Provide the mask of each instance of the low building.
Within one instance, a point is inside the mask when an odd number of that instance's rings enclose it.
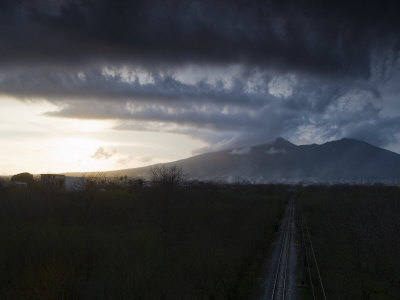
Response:
[[[26,182],[16,181],[12,181],[11,184],[11,186],[19,188],[26,188],[28,187],[28,183]]]
[[[86,189],[87,182],[87,178],[83,177],[74,177],[66,176],[65,179],[65,190],[68,191],[82,191]]]
[[[62,191],[81,191],[86,189],[87,179],[84,177],[74,177],[57,174],[41,174],[41,182],[42,186],[49,188],[58,189]]]

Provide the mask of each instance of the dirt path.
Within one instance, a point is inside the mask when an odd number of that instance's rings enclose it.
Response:
[[[257,299],[296,299],[296,273],[295,271],[297,262],[296,249],[296,241],[295,236],[296,232],[294,196],[289,201],[283,218],[280,223],[278,236],[275,242],[271,246],[269,257],[264,268],[264,280],[257,289],[255,297]]]

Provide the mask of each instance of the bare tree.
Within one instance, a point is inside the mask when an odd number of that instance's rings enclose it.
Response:
[[[168,166],[163,165],[154,167],[150,171],[151,181],[154,186],[159,187],[161,191],[164,195],[160,204],[160,222],[161,236],[163,247],[163,264],[164,268],[167,268],[169,257],[168,249],[170,249],[168,243],[170,231],[171,211],[171,207],[173,200],[173,195],[175,190],[183,180],[184,176],[184,173],[182,168],[176,165]]]
[[[176,165],[168,166],[164,165],[153,167],[150,171],[152,185],[163,187],[170,189],[174,188],[178,186],[181,184],[184,178],[184,173],[182,168]]]

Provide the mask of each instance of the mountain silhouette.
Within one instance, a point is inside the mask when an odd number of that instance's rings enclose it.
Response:
[[[377,182],[400,181],[400,155],[396,153],[380,148],[359,140],[345,138],[340,140],[328,142],[320,145],[316,144],[308,145],[295,145],[282,138],[277,138],[275,141],[260,145],[236,148],[222,151],[207,153],[165,164],[166,165],[176,165],[181,166],[189,179],[235,181],[246,180],[259,183],[270,182],[290,182],[303,181],[326,182],[349,182],[360,181]],[[147,176],[152,166],[106,172],[108,175]]]

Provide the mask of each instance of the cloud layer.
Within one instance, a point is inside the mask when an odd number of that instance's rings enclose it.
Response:
[[[90,0],[81,1],[19,0],[1,2],[1,24],[4,31],[2,38],[2,62],[11,64],[26,63],[45,63],[64,64],[68,66],[103,61],[125,64],[130,61],[137,64],[148,65],[164,64],[168,66],[187,63],[214,64],[242,63],[246,65],[267,66],[273,65],[285,69],[301,69],[330,74],[334,72],[366,75],[369,71],[369,63],[372,47],[398,46],[398,32],[400,25],[395,1],[387,1],[383,3],[358,1],[339,1],[324,3],[317,1],[245,1],[241,0],[203,1],[138,1]]]
[[[206,141],[215,149],[267,141],[281,135],[299,142],[321,142],[345,136],[360,138],[381,146],[397,142],[400,125],[400,113],[394,104],[400,93],[394,86],[393,79],[399,76],[400,19],[396,2],[335,1],[327,3],[319,1],[133,1],[90,0],[37,1],[20,0],[16,1],[0,1],[0,93],[23,99],[42,99],[56,104],[60,109],[46,114],[53,117],[116,120],[116,129],[163,131],[187,134]],[[390,116],[383,111],[392,111]]]

